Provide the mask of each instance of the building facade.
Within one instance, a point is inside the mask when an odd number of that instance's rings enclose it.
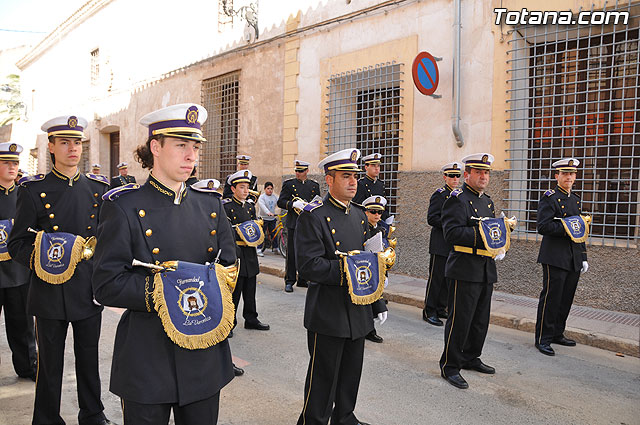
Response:
[[[589,244],[590,271],[582,277],[575,302],[608,309],[639,312],[640,264],[636,259],[640,234],[638,188],[640,166],[639,73],[638,48],[640,9],[639,3],[561,0],[554,2],[433,0],[286,2],[264,0],[257,4],[224,1],[195,3],[200,12],[186,32],[171,30],[157,36],[155,30],[180,21],[178,6],[165,4],[139,2],[140,13],[153,24],[144,31],[132,30],[141,24],[123,0],[95,0],[88,3],[17,63],[23,72],[23,93],[31,94],[29,119],[33,139],[38,141],[39,171],[47,170],[46,138],[37,129],[48,117],[71,109],[90,118],[87,162],[101,162],[105,174],[116,174],[113,165],[126,160],[133,175],[143,176],[131,153],[147,136],[137,120],[150,111],[173,103],[199,102],[209,111],[199,166],[200,177],[223,178],[235,169],[235,154],[244,153],[254,157],[250,167],[262,183],[269,179],[279,185],[283,178],[292,174],[294,157],[316,164],[325,155],[347,147],[359,147],[364,153],[381,152],[384,156],[382,174],[398,229],[398,272],[423,278],[427,277],[429,230],[425,220],[430,194],[441,185],[440,165],[479,151],[491,152],[496,158],[489,191],[499,211],[519,219],[508,256],[500,265],[497,289],[536,297],[541,288],[541,269],[535,262],[540,241],[535,229],[537,200],[554,183],[550,162],[570,155],[582,161],[576,189],[594,219]],[[559,23],[496,23],[496,7],[514,11],[538,9],[550,11],[628,12],[628,22],[563,25]],[[422,95],[414,86],[411,70],[415,56],[424,50],[438,58],[439,84],[435,97]],[[114,21],[125,12],[129,15],[115,26],[124,30],[114,34]],[[76,52],[70,62],[60,61],[67,51]],[[249,24],[256,15],[258,32]],[[51,69],[63,69],[51,78]]]

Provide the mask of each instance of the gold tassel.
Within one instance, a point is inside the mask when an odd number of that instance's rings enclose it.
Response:
[[[485,232],[481,229],[482,221],[478,221],[478,230],[480,234],[486,250],[490,253],[493,259],[504,250],[504,254],[509,250],[510,246],[510,236],[511,230],[509,225],[505,221],[506,237],[506,242],[504,247],[500,248],[490,248],[487,242]],[[505,220],[503,217],[503,222]]]
[[[223,309],[222,316],[220,322],[216,328],[201,335],[187,335],[177,330],[171,320],[164,296],[163,288],[162,273],[155,273],[154,280],[153,299],[155,308],[161,321],[166,334],[175,344],[183,348],[191,350],[208,348],[226,339],[233,327],[235,316],[235,308],[232,300],[232,296],[226,281],[217,278],[218,284],[220,289]],[[218,267],[224,267],[216,263],[216,278],[218,275]]]
[[[251,242],[247,241],[244,235],[241,231],[240,228],[240,224],[238,224],[235,228],[236,231],[239,236],[243,242],[245,242],[247,246],[254,247],[256,247],[263,243],[264,239],[264,234],[262,226],[256,221],[254,221],[258,226],[260,234],[260,235],[259,239],[255,242]]]
[[[76,236],[71,250],[70,263],[66,270],[60,274],[53,274],[46,271],[42,268],[40,251],[41,251],[42,238],[45,232],[41,230],[37,233],[34,245],[34,270],[39,278],[44,281],[51,284],[62,284],[69,280],[75,272],[77,264],[81,261],[84,248],[85,240],[82,236]]]
[[[384,282],[386,269],[384,265],[384,258],[380,255],[383,253],[376,253],[377,260],[378,272],[378,285],[374,293],[364,296],[359,296],[354,294],[353,285],[347,262],[347,256],[342,256],[343,268],[347,278],[348,290],[352,303],[356,305],[368,305],[373,303],[382,297],[384,289]]]
[[[7,252],[5,253],[0,253],[0,262],[3,261],[7,261],[11,259],[11,257],[9,253]]]
[[[565,221],[566,220],[561,220],[561,222],[567,234],[574,243],[583,243],[588,239],[590,225],[589,224],[591,220],[591,216],[586,216],[580,215],[580,216],[583,220],[585,227],[585,231],[583,236],[579,238],[575,238],[570,231]]]

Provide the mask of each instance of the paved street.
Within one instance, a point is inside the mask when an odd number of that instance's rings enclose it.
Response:
[[[360,419],[373,425],[404,425],[434,423],[459,424],[640,424],[640,358],[618,357],[614,353],[582,345],[572,348],[556,346],[556,358],[545,357],[535,350],[532,343],[532,334],[491,325],[482,359],[497,368],[497,375],[486,376],[470,371],[462,371],[470,386],[469,390],[457,390],[440,378],[437,363],[443,346],[442,329],[426,325],[420,318],[420,310],[414,307],[392,303],[388,321],[377,331],[386,339],[382,345],[367,342],[363,375],[356,414]],[[308,361],[305,330],[302,325],[302,318],[305,290],[297,288],[293,294],[284,294],[280,277],[259,275],[258,308],[261,319],[273,327],[269,332],[249,331],[239,326],[231,343],[236,364],[245,368],[246,374],[230,383],[222,392],[219,424],[227,425],[267,425],[294,424],[302,407],[304,379]],[[0,330],[0,425],[30,424],[33,395],[33,383],[14,377],[2,319]],[[119,400],[107,391],[112,345],[119,312],[112,310],[104,310],[101,359],[105,406],[108,417],[122,424]],[[68,339],[62,412],[68,424],[76,423],[77,406],[71,340]]]

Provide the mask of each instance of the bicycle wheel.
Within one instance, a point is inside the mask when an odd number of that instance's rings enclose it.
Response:
[[[277,237],[278,239],[278,248],[280,252],[280,253],[286,260],[287,256],[287,235],[284,229],[284,227]]]

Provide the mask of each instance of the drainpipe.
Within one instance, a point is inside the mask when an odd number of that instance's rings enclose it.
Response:
[[[461,0],[454,0],[454,17],[454,48],[453,71],[453,83],[452,100],[453,107],[452,128],[456,141],[457,147],[462,147],[464,143],[463,137],[460,128],[460,44],[461,26],[460,22],[461,8]]]

